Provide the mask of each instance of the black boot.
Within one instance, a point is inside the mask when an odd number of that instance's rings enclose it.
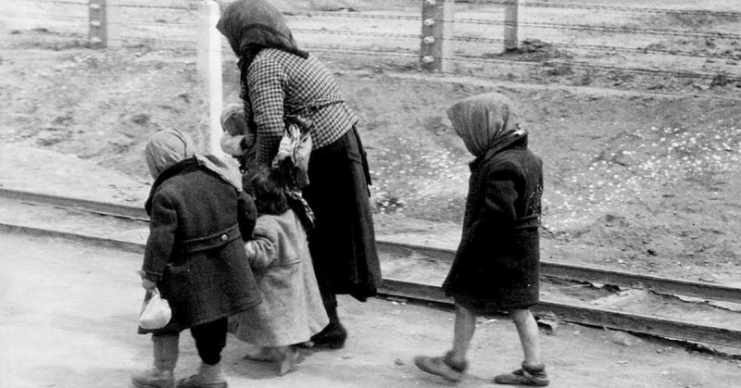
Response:
[[[337,305],[335,300],[330,301],[325,301],[324,304],[329,320],[329,324],[320,332],[311,337],[311,342],[313,343],[313,347],[333,349],[339,349],[343,348],[347,337],[347,332],[343,325],[340,322],[337,311]]]
[[[311,337],[311,342],[313,343],[313,347],[318,348],[339,349],[343,348],[347,337],[347,332],[343,325],[339,321],[335,322],[330,321],[330,323],[320,332]]]

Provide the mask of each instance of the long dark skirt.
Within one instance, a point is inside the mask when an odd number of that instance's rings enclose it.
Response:
[[[303,190],[304,197],[311,207],[316,217],[315,228],[309,238],[309,245],[320,290],[326,307],[336,306],[336,294],[349,294],[361,302],[375,295],[381,282],[381,271],[376,249],[372,215],[369,199],[370,195],[368,187],[369,179],[365,153],[355,128],[330,145],[312,151],[309,166],[309,186]]]

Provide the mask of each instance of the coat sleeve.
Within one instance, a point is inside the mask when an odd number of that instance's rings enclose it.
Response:
[[[142,268],[146,278],[155,282],[160,280],[165,267],[171,257],[175,240],[175,233],[178,226],[178,220],[176,208],[168,196],[166,196],[161,193],[158,193],[153,197],[150,218],[150,231],[145,249],[144,262]]]
[[[267,268],[277,258],[278,250],[278,236],[276,228],[271,228],[259,219],[257,225],[251,239],[245,244],[246,253],[251,266],[254,269]]]
[[[278,146],[284,131],[284,105],[285,93],[283,89],[285,74],[280,64],[270,57],[262,57],[255,60],[250,67],[247,79],[249,100],[256,130],[256,157],[258,164],[270,164],[277,151]]]
[[[509,163],[505,163],[494,167],[489,170],[484,178],[482,190],[484,194],[484,205],[479,219],[491,224],[490,226],[497,229],[507,229],[513,227],[517,217],[515,203],[518,198],[517,183],[519,174],[517,168]]]
[[[243,192],[240,192],[240,196],[238,200],[238,222],[240,231],[243,241],[248,241],[252,236],[256,224],[257,214],[257,210],[254,201],[251,196]]]

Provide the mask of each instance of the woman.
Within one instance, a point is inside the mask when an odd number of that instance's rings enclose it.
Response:
[[[154,135],[147,144],[145,155],[151,175],[155,180],[145,207],[150,217],[150,231],[146,246],[142,268],[142,286],[150,293],[156,287],[171,307],[172,318],[165,328],[154,330],[139,329],[140,334],[152,334],[155,367],[132,377],[133,386],[144,388],[172,387],[175,381],[173,373],[179,354],[179,332],[190,328],[201,362],[199,373],[178,382],[177,388],[226,387],[227,383],[221,368],[221,352],[226,343],[229,316],[251,309],[261,302],[260,294],[245,254],[242,236],[251,237],[256,221],[256,208],[251,198],[242,192],[238,174],[234,174],[219,159],[195,155],[195,146],[188,136],[178,130],[164,130]]]
[[[339,89],[328,70],[316,57],[298,48],[280,12],[263,0],[239,0],[226,7],[216,27],[228,40],[239,60],[244,107],[249,126],[256,134],[255,157],[257,165],[270,165],[277,153],[287,117],[298,116],[314,125],[311,130],[313,146],[308,169],[309,185],[303,189],[303,195],[316,216],[315,228],[310,237],[310,249],[324,305],[331,322],[323,331],[312,337],[313,346],[340,348],[344,346],[347,333],[337,314],[336,294],[349,294],[361,302],[375,294],[381,280],[380,267],[376,250],[368,186],[370,182],[366,157],[355,125],[358,119],[340,95]]]

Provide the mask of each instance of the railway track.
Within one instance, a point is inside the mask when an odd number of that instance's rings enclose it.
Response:
[[[716,346],[741,349],[741,315],[733,310],[718,309],[706,303],[688,303],[679,297],[687,297],[697,300],[741,304],[741,288],[694,282],[626,272],[544,261],[541,265],[542,285],[542,301],[534,310],[536,314],[552,316],[567,322]],[[133,252],[143,252],[148,226],[148,218],[143,208],[0,188],[0,230],[6,232],[25,233],[71,239]],[[454,255],[454,251],[388,241],[379,238],[377,243],[382,260],[384,279],[381,296],[445,304],[453,302],[443,294],[440,286]],[[655,313],[660,310],[666,310],[663,316]],[[594,285],[609,285],[613,287],[598,287]]]

